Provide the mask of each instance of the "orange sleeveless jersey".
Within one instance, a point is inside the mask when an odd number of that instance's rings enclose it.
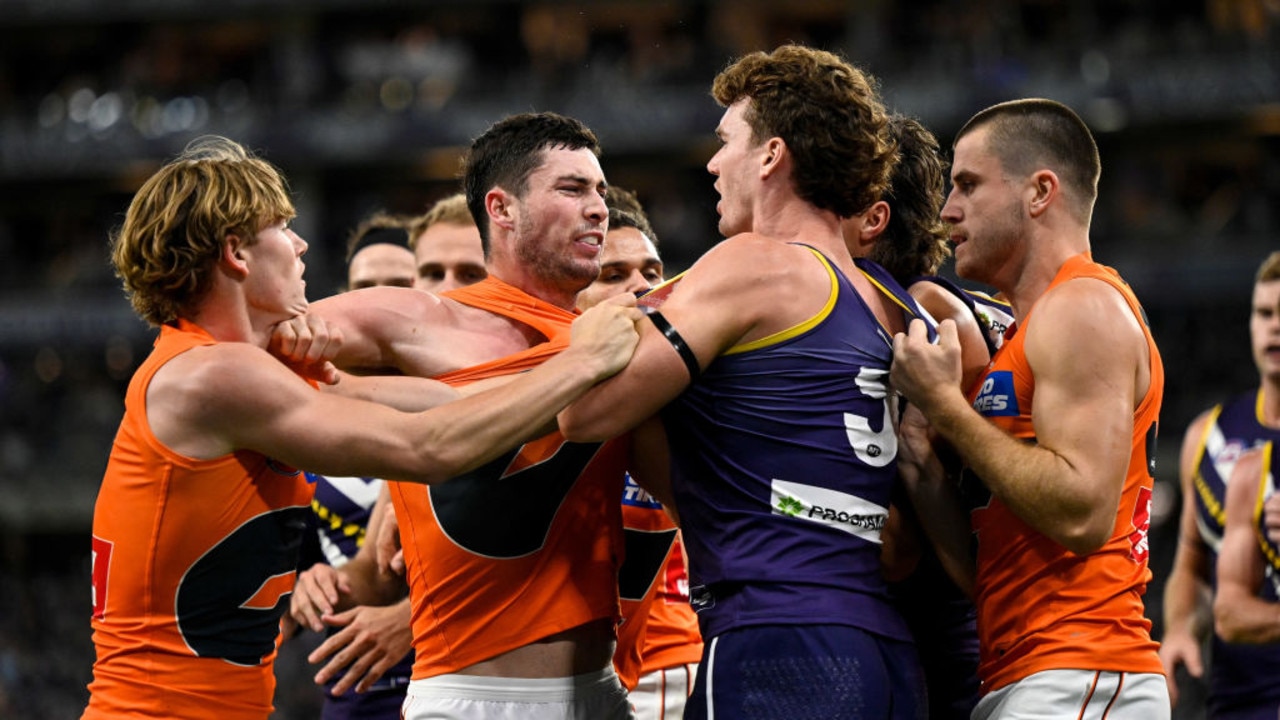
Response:
[[[626,538],[626,559],[619,573],[619,591],[623,620],[618,631],[618,642],[614,658],[614,667],[624,686],[632,690],[642,675],[668,667],[699,662],[703,647],[696,616],[689,602],[689,582],[679,531],[659,503],[628,477],[624,491],[622,514]]]
[[[1122,294],[1142,326],[1150,355],[1150,386],[1135,412],[1131,456],[1111,538],[1099,550],[1081,557],[1027,526],[996,498],[971,514],[978,541],[977,609],[981,655],[979,671],[984,694],[1045,669],[1078,669],[1151,673],[1163,672],[1141,598],[1152,575],[1148,567],[1148,536],[1153,479],[1154,446],[1165,377],[1160,356],[1136,297],[1113,269],[1094,263],[1086,252],[1065,262],[1049,287],[1083,276],[1108,282]],[[999,427],[1028,442],[1036,441],[1031,416],[1035,382],[1025,356],[1023,331],[1016,332],[997,353],[971,398],[975,407]],[[1032,321],[1034,307],[1022,324]]]
[[[93,637],[97,654],[85,718],[150,717],[208,719],[266,718],[271,711],[279,620],[288,606],[312,492],[302,473],[245,450],[213,460],[196,460],[177,454],[158,442],[146,419],[146,391],[155,372],[178,353],[217,342],[199,327],[182,321],[178,328],[163,326],[152,353],[134,375],[127,390],[124,415],[116,437],[95,508],[92,539]]]
[[[623,554],[620,503],[629,442],[624,439],[602,444],[568,443],[556,432],[525,444],[481,468],[434,487],[400,482],[391,483],[410,585],[415,653],[414,680],[450,673],[551,635],[601,618],[618,618],[616,573]],[[549,341],[499,360],[442,375],[438,379],[457,385],[532,368],[566,347],[569,326],[576,314],[547,304],[491,277],[481,283],[445,293],[458,301],[524,322],[548,337]]]

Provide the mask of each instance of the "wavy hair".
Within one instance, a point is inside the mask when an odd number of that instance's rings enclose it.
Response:
[[[818,207],[846,217],[862,212],[885,194],[895,153],[883,132],[888,118],[877,91],[876,80],[833,53],[797,45],[784,45],[769,53],[758,51],[742,57],[716,76],[710,94],[725,108],[746,97],[751,101],[743,117],[752,129],[752,140],[758,144],[776,136],[782,139],[794,158],[793,183],[798,196]]]
[[[182,153],[151,176],[135,194],[121,227],[111,235],[111,253],[115,270],[136,313],[152,325],[173,324],[180,317],[190,317],[211,286],[213,274],[227,236],[236,235],[246,244],[252,244],[261,228],[296,216],[284,177],[275,166],[255,156],[238,143],[220,136],[204,136],[190,142]]]

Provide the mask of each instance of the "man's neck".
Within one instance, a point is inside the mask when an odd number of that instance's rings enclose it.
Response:
[[[1280,429],[1280,382],[1274,382],[1264,379],[1260,387],[1262,398],[1259,409],[1260,415],[1260,420],[1265,427],[1276,429]]]

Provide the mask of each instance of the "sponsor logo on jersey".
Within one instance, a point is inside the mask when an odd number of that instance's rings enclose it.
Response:
[[[1135,562],[1145,564],[1149,557],[1149,534],[1153,493],[1151,488],[1143,486],[1139,488],[1132,520],[1134,530],[1129,534],[1130,548],[1130,559]]]
[[[622,505],[652,509],[661,509],[662,505],[650,494],[637,484],[632,478],[628,472],[625,476],[625,483],[622,500]]]
[[[987,375],[977,396],[973,402],[973,407],[981,414],[988,417],[1001,416],[1016,416],[1020,415],[1014,390],[1012,371],[993,371]]]
[[[114,543],[92,535],[91,542],[91,549],[92,618],[99,620],[104,620],[107,600],[107,589],[111,559]]]
[[[888,516],[887,508],[852,495],[821,487],[774,479],[771,488],[771,504],[773,514],[805,520],[832,527],[877,544],[881,542],[880,535]]]

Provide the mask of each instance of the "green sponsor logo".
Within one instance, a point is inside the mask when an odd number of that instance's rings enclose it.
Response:
[[[804,510],[803,504],[795,498],[790,496],[783,496],[779,498],[777,509],[780,513],[789,516],[796,516]]]

